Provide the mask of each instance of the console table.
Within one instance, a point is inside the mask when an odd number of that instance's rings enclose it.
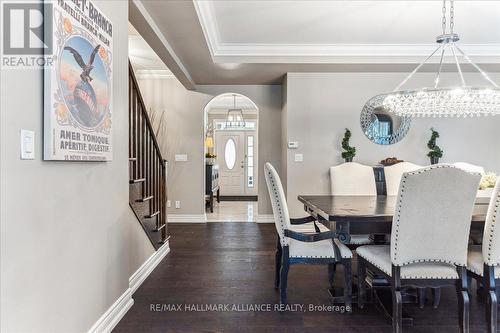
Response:
[[[205,164],[205,176],[206,180],[205,182],[206,186],[205,191],[205,195],[209,196],[209,200],[208,203],[210,208],[210,212],[213,213],[214,201],[214,194],[216,194],[216,199],[219,204],[220,200],[220,196],[219,175],[219,166],[215,164],[216,165]]]

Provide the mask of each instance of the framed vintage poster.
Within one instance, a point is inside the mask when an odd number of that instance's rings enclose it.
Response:
[[[53,22],[51,31],[45,31],[45,37],[53,40],[53,64],[44,70],[44,160],[90,161],[112,161],[112,129],[113,123],[112,94],[113,90],[112,75],[113,50],[112,43],[112,22],[89,0],[59,0],[53,2],[52,13],[45,13],[46,20],[48,15],[52,16]]]

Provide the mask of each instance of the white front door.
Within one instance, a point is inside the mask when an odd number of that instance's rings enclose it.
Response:
[[[220,194],[227,196],[240,196],[245,195],[245,133],[242,131],[216,131],[215,136],[217,151],[217,159],[219,166],[219,174]]]

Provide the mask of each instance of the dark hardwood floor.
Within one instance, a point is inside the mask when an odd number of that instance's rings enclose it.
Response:
[[[274,287],[274,260],[276,233],[273,224],[239,223],[209,223],[192,225],[169,224],[171,253],[164,259],[133,296],[135,303],[113,332],[264,332],[391,332],[391,324],[373,304],[368,304],[360,311],[355,305],[351,314],[323,311],[285,312],[240,312],[236,311],[222,312],[188,312],[184,305],[226,304],[244,306],[259,304],[275,304],[278,300],[278,294]],[[326,266],[315,266],[293,265],[290,270],[288,286],[288,304],[315,305],[330,305]],[[414,305],[404,305],[405,310],[414,317],[414,326],[403,327],[405,332],[458,332],[457,306],[454,288],[442,290],[441,306],[436,310],[427,304],[423,310]],[[474,288],[471,300],[471,332],[486,332],[483,302],[476,297]],[[152,306],[164,307],[170,304],[181,305],[181,311],[151,311]],[[337,279],[341,282],[341,270],[337,270]]]

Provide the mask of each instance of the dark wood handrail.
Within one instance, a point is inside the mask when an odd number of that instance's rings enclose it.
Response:
[[[129,61],[129,135],[130,205],[153,245],[157,248],[166,240],[166,225],[167,221],[166,214],[166,163],[162,156],[160,148],[132,67]]]
[[[139,102],[143,107],[141,108],[143,116],[145,120],[150,133],[153,133],[152,138],[154,145],[161,160],[161,164],[164,166],[164,160],[161,154],[161,151],[158,144],[149,116],[147,113],[140,89],[136,79],[135,74],[131,65],[129,61],[129,74],[131,78],[133,83],[133,87],[136,88],[137,94],[139,101]]]

